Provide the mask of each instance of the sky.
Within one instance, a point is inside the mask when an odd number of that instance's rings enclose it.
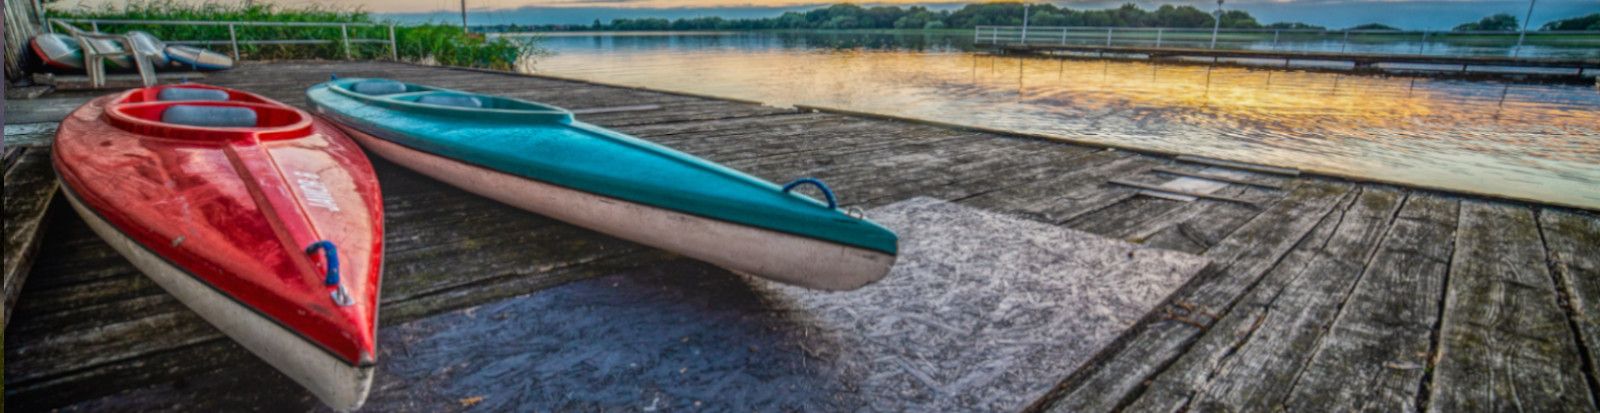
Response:
[[[773,17],[792,10],[807,10],[831,3],[817,0],[467,0],[470,21],[476,24],[578,24],[600,19],[654,17],[671,18],[713,16],[728,18],[750,18]],[[1295,21],[1338,28],[1376,22],[1408,29],[1445,29],[1495,13],[1510,13],[1520,18],[1527,12],[1528,2],[1516,0],[1229,0],[1224,7],[1248,11],[1261,22]],[[439,21],[459,22],[459,0],[256,0],[260,3],[271,3],[292,6],[314,5],[347,8],[360,8],[385,17],[407,22]],[[1535,10],[1532,25],[1537,26],[1546,22],[1600,11],[1600,0],[1540,0]],[[1108,8],[1131,2],[1150,9],[1163,4],[1192,5],[1208,10],[1215,6],[1211,0],[1072,0],[1048,2],[1058,5],[1078,9]],[[911,0],[874,0],[860,4],[924,5],[937,9],[958,8],[968,2],[935,2]],[[78,5],[121,4],[125,0],[62,0],[57,7],[72,7]],[[222,2],[244,0],[192,0]]]

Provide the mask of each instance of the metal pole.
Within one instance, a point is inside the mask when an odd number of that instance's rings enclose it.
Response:
[[[1067,44],[1069,29],[1066,27],[1061,27],[1061,38],[1060,42],[1063,46]]]
[[[388,28],[390,45],[391,52],[391,56],[392,60],[398,61],[398,54],[396,38],[396,34],[395,25],[392,23],[390,23]]]
[[[1113,32],[1114,28],[1108,26],[1107,31],[1106,46],[1108,47],[1112,45],[1112,40]]]
[[[233,54],[234,61],[240,60],[240,52],[238,44],[236,32],[234,24],[228,24],[228,29],[230,37],[230,42]]]
[[[1162,36],[1164,31],[1164,28],[1158,28],[1155,44],[1157,48],[1161,47],[1162,40]]]
[[[1024,45],[1026,44],[1028,31],[1029,21],[1029,10],[1030,4],[1024,2],[1024,16],[1022,28],[1021,38],[1020,42]]]
[[[1343,40],[1341,46],[1340,53],[1345,53],[1349,40],[1350,31],[1347,28],[1344,32]]]
[[[1530,5],[1528,11],[1524,20],[1522,29],[1519,35],[1518,41],[1513,51],[1512,57],[1517,57],[1519,54],[1524,41],[1528,26],[1531,20],[1531,16],[1537,0],[1530,0]]]
[[[91,31],[97,33],[100,31],[98,26],[98,22],[96,21],[91,21]]]
[[[1276,49],[1279,42],[1280,31],[1278,30],[1274,30],[1274,36],[1272,45],[1273,49]]]
[[[466,32],[470,32],[468,26],[467,15],[466,0],[461,0],[461,16],[463,31]]]
[[[1222,7],[1225,0],[1217,0],[1217,9],[1215,13],[1214,27],[1211,39],[1210,48],[1215,49],[1220,28],[1220,22],[1223,14]]]
[[[343,49],[345,56],[346,60],[351,60],[352,56],[349,37],[348,32],[348,25],[340,25],[342,39]]]

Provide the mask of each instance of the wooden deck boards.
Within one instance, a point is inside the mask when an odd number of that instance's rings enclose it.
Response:
[[[301,106],[305,87],[329,77],[379,76],[543,101],[575,109],[652,104],[661,108],[580,117],[778,181],[813,175],[832,183],[846,205],[874,206],[926,195],[1150,245],[1201,254],[1214,263],[1139,326],[1068,378],[1034,408],[1047,411],[1325,409],[1444,411],[1511,404],[1552,409],[1593,409],[1600,329],[1600,217],[1591,212],[1459,198],[1446,194],[1306,176],[1285,177],[1246,173],[1240,182],[1272,182],[1282,189],[1230,182],[1214,193],[1261,202],[1259,207],[1208,199],[1185,202],[1141,196],[1111,179],[1158,184],[1183,177],[1162,170],[1204,175],[1215,170],[1166,158],[998,134],[839,114],[821,113],[535,77],[386,63],[287,62],[249,65],[204,79],[210,83],[256,91]],[[44,410],[145,386],[182,387],[183,378],[227,368],[266,371],[270,369],[210,327],[132,268],[49,196],[13,197],[12,192],[55,181],[51,175],[12,177],[13,160],[48,159],[45,147],[7,155],[7,275],[15,264],[30,274],[5,335],[6,404],[21,410]],[[375,158],[383,186],[388,228],[383,321],[389,325],[538,290],[564,282],[669,261],[672,256],[479,198]],[[11,240],[14,215],[30,210],[13,202],[47,212],[16,225],[52,218],[34,264],[12,258]],[[8,101],[8,119],[52,123],[92,94],[67,94],[29,103]]]

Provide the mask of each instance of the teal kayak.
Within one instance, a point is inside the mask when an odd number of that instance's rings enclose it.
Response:
[[[857,288],[885,276],[897,256],[897,235],[862,216],[839,209],[823,183],[805,178],[784,187],[721,165],[641,139],[576,120],[570,111],[539,103],[379,79],[339,79],[313,86],[306,92],[314,111],[342,126],[371,151],[394,162],[475,193],[582,226],[720,265],[735,271],[815,288],[838,290]],[[791,189],[810,184],[821,188],[827,203],[802,195]]]

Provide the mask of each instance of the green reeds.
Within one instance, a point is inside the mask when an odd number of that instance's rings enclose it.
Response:
[[[349,45],[348,56],[355,59],[388,59],[391,55],[387,22],[376,21],[369,13],[356,9],[338,9],[315,5],[286,7],[264,4],[246,6],[241,3],[190,3],[171,0],[133,0],[120,7],[107,4],[97,8],[51,9],[50,18],[79,19],[240,22],[299,22],[377,24],[373,26],[313,27],[235,26],[233,35],[241,42],[238,52],[241,58],[251,60],[342,59],[347,56],[343,30],[348,30]],[[543,52],[529,43],[505,39],[486,39],[480,35],[464,33],[461,27],[437,24],[395,26],[395,37],[399,59],[444,65],[511,70],[518,64]],[[100,24],[99,30],[110,34],[138,30],[148,32],[165,41],[204,40],[226,40],[230,38],[229,27],[222,25]],[[319,44],[245,44],[257,40],[326,40],[330,42]],[[231,45],[225,42],[206,46],[219,52],[232,53]],[[82,29],[89,30],[89,24],[76,24]],[[382,42],[362,42],[363,38]]]

